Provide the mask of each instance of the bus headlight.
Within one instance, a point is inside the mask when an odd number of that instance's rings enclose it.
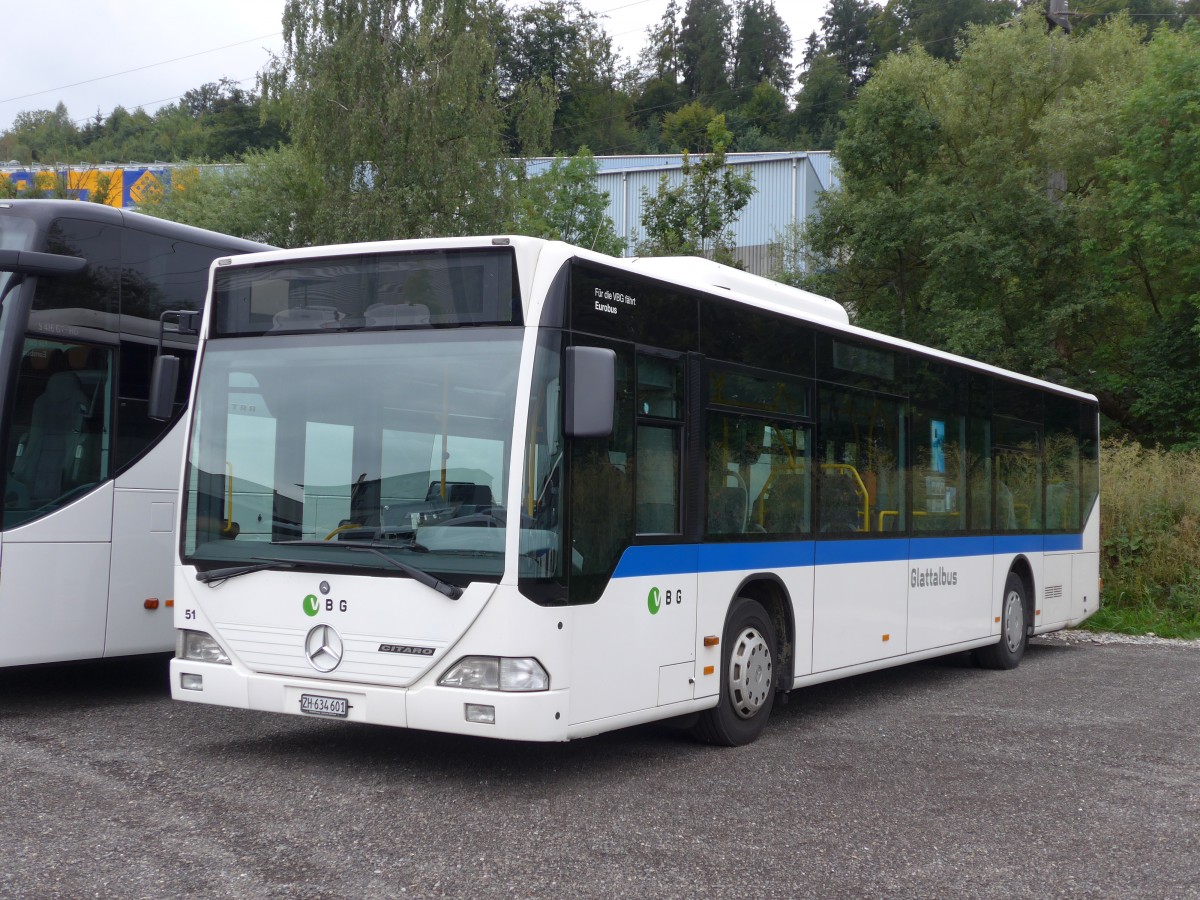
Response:
[[[525,692],[544,691],[549,689],[549,675],[535,658],[515,658],[471,656],[458,660],[439,680],[439,685],[475,689],[511,692]]]
[[[176,656],[181,659],[230,665],[231,661],[215,639],[206,633],[187,630],[180,630],[177,640]]]

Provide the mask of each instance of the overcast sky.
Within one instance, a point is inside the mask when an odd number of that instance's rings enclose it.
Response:
[[[53,108],[60,100],[78,124],[99,112],[106,117],[117,105],[151,112],[178,99],[185,91],[227,77],[252,88],[255,76],[266,64],[271,53],[281,51],[280,23],[284,0],[57,0],[51,16],[8,16],[4,51],[0,55],[0,130],[7,130],[18,112]],[[635,58],[644,43],[646,28],[659,22],[668,0],[583,0],[583,6],[598,14],[622,56]],[[775,0],[775,8],[790,26],[796,52],[824,12],[826,0]],[[510,8],[532,5],[538,0],[506,0]]]

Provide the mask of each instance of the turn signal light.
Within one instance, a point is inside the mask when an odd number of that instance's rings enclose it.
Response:
[[[719,637],[715,636],[705,636],[703,641],[704,647],[713,647],[719,645]]]
[[[882,641],[887,643],[890,639],[890,634],[883,634],[882,637]]]
[[[711,665],[704,667],[703,672],[704,675],[711,675],[715,672],[715,667]]]
[[[148,610],[154,610],[158,609],[160,601],[156,598],[149,598],[144,601],[144,608]]]

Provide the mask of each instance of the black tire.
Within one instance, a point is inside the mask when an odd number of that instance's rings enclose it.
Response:
[[[1025,652],[1028,642],[1027,600],[1025,583],[1016,573],[1010,572],[1007,578],[1002,599],[1000,640],[995,644],[975,650],[976,661],[984,668],[1004,670],[1015,668],[1020,662]]]
[[[708,743],[727,746],[745,745],[756,739],[767,723],[774,703],[778,651],[773,624],[764,607],[755,600],[745,597],[735,598],[728,614],[722,640],[723,647],[720,694],[717,706],[701,713],[692,733],[699,739]]]

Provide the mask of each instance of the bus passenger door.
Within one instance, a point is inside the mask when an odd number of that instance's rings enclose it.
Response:
[[[612,435],[573,441],[570,481],[571,599],[576,605],[571,721],[584,722],[691,700],[694,691],[696,626],[697,545],[682,543],[683,360],[679,357],[638,353],[635,378],[630,354],[617,352],[618,401]]]

